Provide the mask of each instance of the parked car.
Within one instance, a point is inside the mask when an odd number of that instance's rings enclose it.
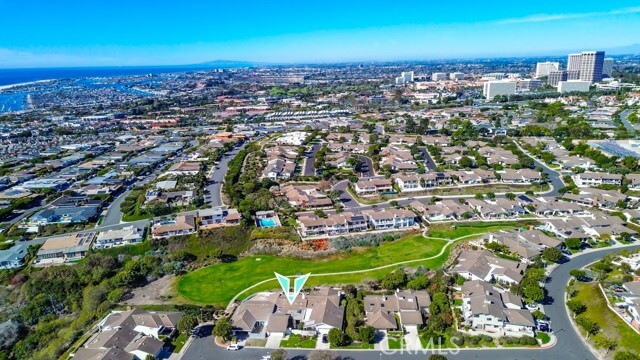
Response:
[[[238,344],[231,344],[227,346],[226,350],[231,351],[236,351],[241,349],[241,346]]]
[[[550,331],[550,328],[549,323],[548,323],[545,321],[538,321],[537,324],[537,328],[539,331],[548,332]]]
[[[322,343],[326,343],[324,344],[328,343],[328,338],[327,334],[323,334],[322,339]]]

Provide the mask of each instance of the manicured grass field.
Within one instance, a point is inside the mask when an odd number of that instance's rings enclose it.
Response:
[[[280,347],[289,348],[304,348],[311,349],[316,347],[317,337],[307,337],[303,340],[301,336],[296,334],[291,334],[287,340],[281,340]]]
[[[287,276],[307,273],[318,274],[365,270],[399,262],[437,256],[448,242],[441,240],[425,239],[420,234],[406,238],[384,243],[378,247],[365,249],[358,249],[335,256],[314,261],[301,259],[283,258],[267,255],[246,257],[231,263],[222,263],[199,269],[184,276],[177,283],[177,291],[189,301],[200,303],[224,305],[242,290],[268,278],[274,280],[252,289],[251,293],[278,288],[278,284],[274,277],[274,271]],[[314,277],[309,278],[306,285],[359,283],[364,280],[380,278],[394,268],[388,268],[364,273]],[[441,266],[448,257],[449,247],[441,255],[433,259],[410,264],[413,266],[423,265],[433,269]]]
[[[413,235],[390,242],[386,242],[377,247],[362,249],[357,249],[331,257],[317,260],[282,258],[269,255],[251,256],[229,263],[221,263],[199,269],[184,276],[177,282],[177,291],[189,302],[224,306],[237,294],[249,287],[268,279],[272,280],[251,289],[240,296],[239,301],[256,292],[278,289],[279,285],[275,279],[274,272],[289,276],[300,274],[312,273],[305,286],[348,284],[358,284],[366,280],[379,279],[392,270],[406,266],[414,267],[421,265],[433,269],[441,267],[448,258],[450,246],[443,250],[451,242],[435,239],[426,239],[421,235]],[[457,239],[458,237],[475,235],[502,229],[511,229],[524,225],[524,222],[502,222],[500,223],[463,223],[458,225],[456,229],[451,229],[451,225],[436,225],[430,228],[429,236],[440,238]],[[396,263],[425,258],[431,259],[375,270],[352,274],[317,276],[323,274],[365,270]]]
[[[587,310],[582,316],[586,316],[590,319],[598,324],[602,330],[597,336],[605,336],[611,339],[615,339],[618,344],[618,350],[623,349],[629,350],[640,354],[640,336],[634,331],[621,319],[609,309],[603,296],[596,283],[582,283],[576,282],[573,287],[579,291],[575,298],[583,303],[587,306]],[[588,341],[594,341],[592,335]]]
[[[464,236],[469,236],[475,234],[480,234],[493,231],[514,229],[520,227],[526,226],[532,223],[531,221],[506,221],[504,222],[488,222],[480,223],[476,222],[470,223],[465,223],[457,222],[459,223],[436,224],[430,226],[428,236],[437,238],[454,239]]]

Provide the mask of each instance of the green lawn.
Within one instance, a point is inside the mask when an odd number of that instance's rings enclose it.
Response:
[[[536,338],[540,340],[542,344],[546,344],[549,343],[550,339],[550,335],[546,333],[542,332],[538,332],[536,335]]]
[[[180,333],[177,337],[169,341],[168,345],[171,350],[172,353],[179,353],[185,344],[188,339],[188,335],[186,334]]]
[[[532,221],[507,221],[503,222],[483,222],[461,223],[436,224],[429,226],[428,236],[438,238],[455,239],[464,236],[468,236],[474,234],[480,234],[493,231],[514,229],[519,227],[526,226],[533,223]]]
[[[587,305],[587,309],[583,316],[587,317],[598,324],[602,330],[597,336],[605,336],[612,339],[615,339],[618,344],[618,350],[625,349],[636,353],[640,353],[640,336],[628,325],[608,308],[604,298],[596,283],[584,283],[576,282],[573,287],[578,290],[578,295],[574,298]],[[594,337],[590,337],[591,342]]]
[[[301,335],[291,334],[288,339],[281,340],[280,347],[286,348],[305,348],[310,349],[315,348],[317,341],[317,337],[306,337],[303,339]]]
[[[374,349],[374,344],[369,344],[362,342],[354,342],[346,346],[343,346],[339,347],[331,345],[330,349]]]
[[[402,337],[390,336],[388,338],[388,343],[389,349],[393,349],[391,350],[398,349],[402,349],[403,347],[403,339]]]
[[[189,301],[204,304],[224,305],[241,291],[264,280],[274,279],[245,293],[241,298],[256,292],[277,289],[278,285],[273,273],[277,272],[287,276],[307,273],[318,274],[364,270],[404,261],[413,260],[436,256],[448,242],[443,240],[427,239],[418,234],[391,242],[386,242],[377,247],[352,251],[328,258],[315,260],[283,258],[267,255],[245,257],[230,263],[221,263],[199,269],[184,276],[177,282],[177,291]],[[310,286],[326,284],[356,284],[368,279],[378,279],[396,267],[392,267],[363,273],[340,275],[310,277],[305,285]],[[439,268],[448,258],[450,246],[442,254],[434,259],[411,263],[406,266],[424,265],[429,268]]]

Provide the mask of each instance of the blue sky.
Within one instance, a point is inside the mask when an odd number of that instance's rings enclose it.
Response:
[[[147,0],[39,0],[35,2],[11,0],[0,0],[2,12],[2,35],[0,39],[0,68],[20,67],[189,64],[219,59],[270,62],[317,62],[432,59],[442,58],[557,54],[569,50],[604,49],[640,43],[640,3],[636,1],[503,1],[436,1],[432,0],[408,1],[352,1],[348,0],[298,1],[187,0],[183,1]]]

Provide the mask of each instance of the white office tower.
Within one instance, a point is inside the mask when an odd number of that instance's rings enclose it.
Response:
[[[501,80],[505,78],[506,77],[505,73],[489,73],[482,76],[481,80],[493,81],[491,80]]]
[[[566,81],[567,79],[567,71],[557,70],[559,71],[551,71],[548,76],[547,80],[547,84],[553,86],[557,86],[560,81]]]
[[[604,62],[604,58],[605,54],[604,51],[585,51],[581,55],[580,80],[585,81],[594,82],[598,82],[602,80]]]
[[[581,68],[581,62],[582,54],[569,54],[568,57],[567,70],[578,70],[578,72]]]
[[[514,95],[516,91],[516,81],[500,80],[496,80],[494,81],[489,81],[485,82],[483,90],[483,94],[486,98],[490,100],[499,95]]]
[[[523,91],[533,91],[538,88],[542,87],[542,81],[538,79],[525,79],[520,82],[520,89]]]
[[[590,81],[575,80],[571,80],[567,81],[560,81],[557,88],[559,93],[574,92],[588,92],[590,87],[591,83]]]
[[[604,59],[603,68],[603,77],[607,77],[610,78],[612,77],[613,69],[613,58],[606,58]]]
[[[536,66],[536,77],[548,76],[551,71],[558,71],[560,68],[560,63],[558,62],[538,62]]]
[[[439,81],[446,80],[447,78],[447,74],[442,72],[434,72],[431,77],[432,81]]]
[[[409,83],[414,81],[414,72],[412,71],[408,71],[410,72],[403,72],[401,73],[401,77],[404,79],[405,83]]]
[[[450,73],[450,80],[460,80],[464,79],[465,76],[464,73],[458,72],[452,72],[454,73]]]
[[[569,70],[565,72],[567,73],[567,79],[564,80],[580,80],[580,71],[578,70]]]

